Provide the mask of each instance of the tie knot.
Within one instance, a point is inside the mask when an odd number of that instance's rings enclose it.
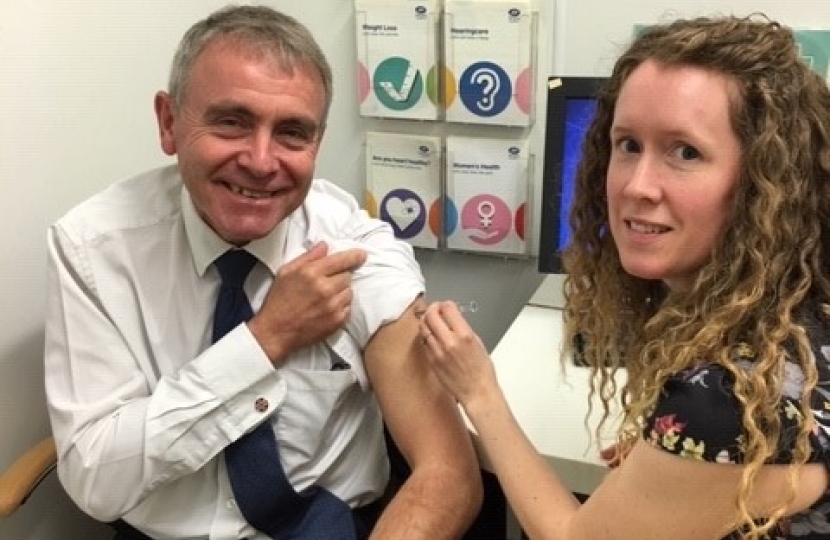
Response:
[[[232,249],[227,251],[214,261],[221,277],[222,283],[227,286],[238,287],[242,287],[249,273],[257,261],[256,257],[245,250],[241,249]]]

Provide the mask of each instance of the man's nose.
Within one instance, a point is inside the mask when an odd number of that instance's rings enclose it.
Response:
[[[260,177],[271,175],[278,169],[278,160],[276,154],[277,150],[277,146],[270,136],[270,134],[262,133],[255,133],[248,138],[245,149],[240,153],[238,161],[241,166],[250,172],[253,176]]]

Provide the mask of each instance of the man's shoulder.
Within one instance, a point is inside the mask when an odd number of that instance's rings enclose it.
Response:
[[[369,220],[368,214],[362,210],[354,196],[342,188],[327,180],[321,179],[315,179],[311,186],[303,204],[303,217],[308,220],[310,229],[341,230],[348,223],[352,223],[356,220],[363,221]]]
[[[55,226],[79,241],[87,240],[116,231],[150,226],[180,214],[181,206],[181,180],[175,164],[150,170],[131,177],[116,181],[72,208],[56,222]]]
[[[359,206],[355,197],[351,194],[330,181],[323,179],[315,179],[312,183],[305,201],[305,204],[311,209],[315,211],[330,211],[347,213],[351,213],[358,210]]]

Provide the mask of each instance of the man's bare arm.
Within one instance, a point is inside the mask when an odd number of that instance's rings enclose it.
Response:
[[[469,434],[454,400],[442,387],[429,368],[424,357],[423,343],[418,333],[418,313],[426,307],[419,297],[399,319],[381,328],[370,341],[365,352],[367,369],[390,433],[412,469],[412,473],[395,495],[376,526],[370,539],[421,540],[448,540],[460,538],[474,519],[481,505],[482,492],[480,471]]]

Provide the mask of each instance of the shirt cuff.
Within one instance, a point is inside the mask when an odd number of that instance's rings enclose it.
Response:
[[[287,385],[285,380],[273,366],[246,324],[240,324],[212,346],[210,352],[212,359],[209,371],[205,377],[206,384],[222,402],[227,416],[220,426],[232,442],[273,415],[285,401],[287,394]]]

